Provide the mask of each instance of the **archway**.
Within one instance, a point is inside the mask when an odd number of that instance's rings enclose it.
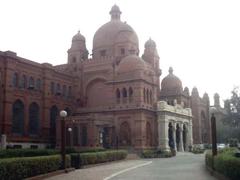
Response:
[[[130,146],[131,144],[131,130],[129,124],[127,122],[123,122],[120,127],[120,145],[125,146]]]
[[[147,122],[146,125],[146,146],[152,146],[152,133],[151,126],[149,122]]]
[[[13,105],[12,108],[12,133],[19,134],[19,135],[23,135],[24,133],[24,105],[22,101],[20,100],[16,100]]]
[[[37,103],[33,102],[29,107],[29,134],[32,135],[37,135],[39,132],[39,123],[40,119],[39,115],[40,115],[39,111],[39,107]]]
[[[51,142],[54,148],[56,141],[56,120],[59,112],[57,106],[56,107],[55,105],[51,107],[50,112],[50,123],[49,134]]]
[[[169,121],[168,130],[168,136],[169,142],[168,143],[170,148],[173,149],[175,148],[174,137],[172,136],[174,136],[172,123],[170,122]]]
[[[180,151],[180,128],[179,124],[177,124],[176,129],[176,143],[177,151]]]

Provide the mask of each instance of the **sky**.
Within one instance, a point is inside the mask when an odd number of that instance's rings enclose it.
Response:
[[[62,0],[0,0],[1,9],[0,14],[0,51],[5,51],[10,50],[16,52],[18,56],[23,57],[41,63],[48,62],[54,65],[67,63],[67,50],[70,48],[72,36],[76,34],[78,30],[85,36],[88,50],[92,52],[92,42],[94,34],[100,26],[104,24],[110,20],[109,11],[114,4],[117,4],[122,12],[121,19],[129,24],[137,33],[139,40],[140,55],[142,55],[144,48],[144,44],[150,37],[156,42],[158,51],[160,58],[160,69],[162,69],[162,74],[161,79],[167,75],[169,67],[172,66],[174,70],[174,74],[181,79],[184,87],[188,86],[190,91],[194,86],[198,88],[201,97],[204,92],[208,92],[212,105],[213,101],[213,93],[219,92],[222,101],[231,96],[231,90],[240,83],[240,0],[234,0],[144,0],[138,1],[130,0]]]

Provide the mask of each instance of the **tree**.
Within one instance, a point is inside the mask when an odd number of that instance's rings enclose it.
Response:
[[[239,88],[237,87],[235,87],[232,92],[232,95],[230,99],[225,100],[225,105],[226,115],[224,119],[223,117],[223,123],[226,124],[227,124],[233,127],[240,127],[240,97]]]

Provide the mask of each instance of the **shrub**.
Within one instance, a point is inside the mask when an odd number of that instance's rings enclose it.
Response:
[[[83,165],[95,164],[100,163],[111,161],[118,160],[126,158],[127,154],[127,151],[123,150],[111,150],[109,151],[99,152],[81,153],[77,153],[71,154],[71,166],[76,168],[80,168]]]
[[[42,156],[58,154],[59,152],[58,150],[52,149],[2,149],[4,150],[0,150],[0,159],[4,158],[19,157],[25,157]]]
[[[238,147],[238,139],[234,138],[230,138],[228,141],[230,147]]]
[[[54,155],[50,156],[46,156],[32,157],[12,158],[4,159],[0,160],[0,175],[1,179],[8,180],[12,180],[21,179],[46,173],[60,169],[61,165],[61,156],[59,155]],[[70,167],[70,157],[66,155],[66,167]]]
[[[164,158],[171,157],[176,155],[176,151],[174,150],[170,151],[154,150],[145,150],[141,153],[141,157],[146,158]]]
[[[234,148],[226,148],[221,151],[220,151],[218,155],[214,157],[214,169],[218,172],[233,180],[237,180],[240,179],[240,158],[235,157],[234,155],[236,151],[236,149]],[[212,154],[209,152],[207,152],[205,157],[206,161],[206,165],[212,168]]]
[[[195,154],[200,154],[204,153],[205,150],[203,148],[196,146],[193,147],[191,152]]]

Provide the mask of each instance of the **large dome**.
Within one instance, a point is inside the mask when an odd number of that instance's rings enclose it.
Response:
[[[141,58],[136,55],[130,55],[122,59],[118,67],[117,71],[119,74],[133,72],[139,70],[144,70],[146,67],[145,63]]]
[[[172,95],[176,95],[182,93],[183,89],[182,87],[182,83],[180,79],[176,76],[173,74],[173,70],[170,66],[169,70],[169,74],[164,78],[163,79],[161,83],[161,93],[163,96]]]
[[[111,16],[111,21],[101,26],[96,32],[93,39],[93,53],[96,53],[97,50],[104,50],[102,49],[113,51],[112,48],[117,44],[122,44],[127,42],[138,48],[138,39],[137,35],[131,26],[126,23],[121,21],[120,18],[121,11],[120,11],[118,6],[114,5],[111,10],[110,12]]]

